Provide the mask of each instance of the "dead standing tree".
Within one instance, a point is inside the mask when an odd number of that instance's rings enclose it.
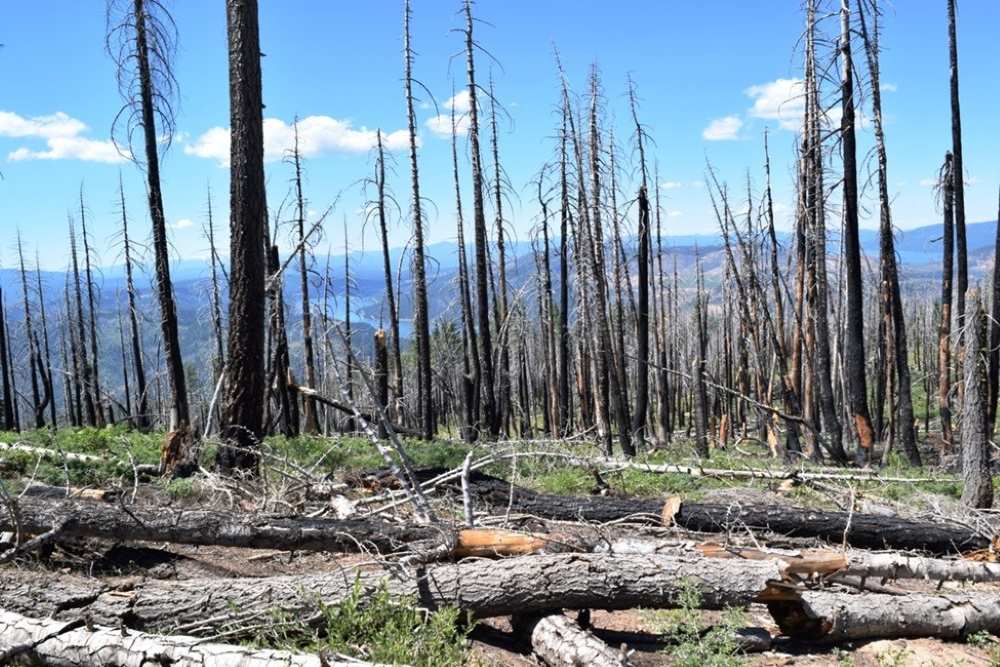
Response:
[[[961,500],[964,505],[973,508],[991,508],[993,500],[993,490],[991,464],[991,450],[986,422],[986,388],[988,361],[985,346],[985,314],[978,289],[969,290],[970,316],[967,320],[966,347],[963,368],[966,401],[962,427],[962,469],[964,481],[964,488]]]
[[[879,59],[879,15],[878,0],[871,0],[872,32],[868,32],[864,9],[859,12],[862,32],[868,63],[872,105],[872,121],[875,137],[875,156],[877,161],[880,226],[880,249],[881,289],[884,293],[883,302],[887,304],[887,321],[891,322],[897,395],[895,405],[900,438],[904,452],[912,466],[921,466],[921,459],[916,443],[906,327],[895,252],[888,185],[887,162],[882,114]]]
[[[305,227],[306,205],[302,187],[302,158],[299,146],[299,123],[297,118],[294,124],[294,140],[293,149],[287,157],[294,169],[294,181],[296,213],[295,226],[300,277],[300,287],[302,306],[303,363],[306,385],[313,388],[317,387],[317,380],[312,327],[312,316],[309,289],[309,245],[307,241]],[[319,431],[319,423],[317,413],[317,403],[309,397],[303,397],[304,434],[316,435]]]
[[[841,31],[840,46],[841,68],[841,148],[843,164],[844,236],[843,241],[846,284],[846,312],[843,349],[847,404],[857,435],[861,452],[871,452],[875,438],[867,403],[866,360],[864,344],[863,290],[859,233],[857,165],[855,127],[854,72],[851,43],[852,37],[849,0],[841,0]]]
[[[115,121],[115,130],[121,130],[123,135],[116,145],[139,166],[143,163],[132,147],[133,134],[142,130],[148,198],[155,260],[157,294],[161,313],[161,332],[171,393],[170,428],[183,443],[191,438],[188,396],[179,340],[177,315],[170,275],[168,244],[159,170],[160,148],[168,148],[175,129],[175,100],[177,96],[177,87],[172,68],[176,49],[177,30],[172,18],[159,0],[109,0],[107,18],[107,48],[117,67],[118,85],[124,104]]]
[[[939,188],[942,199],[943,218],[942,237],[942,285],[939,327],[938,325],[938,406],[943,440],[950,448],[954,443],[951,420],[951,322],[952,318],[953,268],[954,182],[952,176],[953,166],[952,155],[950,151],[945,154],[945,160],[939,175]]]
[[[490,436],[495,439],[499,434],[501,423],[496,399],[492,336],[489,318],[489,266],[487,256],[487,232],[484,207],[484,191],[479,131],[478,88],[475,77],[475,52],[476,44],[473,34],[474,23],[471,0],[465,0],[464,11],[466,21],[465,34],[469,104],[469,136],[472,176],[473,212],[476,274],[476,291],[480,349],[481,385],[483,392],[483,417]]]
[[[375,211],[378,221],[382,252],[385,287],[386,302],[390,323],[390,333],[389,348],[391,349],[393,398],[389,407],[389,414],[398,424],[403,422],[402,408],[403,400],[403,372],[400,345],[399,316],[393,281],[388,235],[386,206],[387,200],[385,157],[382,131],[377,130],[377,151],[374,180],[377,191],[377,198],[375,204]]]
[[[956,0],[948,0],[947,5],[948,22],[951,122],[953,163],[952,177],[954,189],[954,222],[956,261],[956,317],[959,361],[963,360],[965,304],[968,287],[968,269],[966,223],[964,195],[964,175],[959,87],[956,16]],[[960,382],[958,396],[959,405],[964,407],[964,384]]]
[[[146,379],[144,365],[142,344],[138,321],[137,296],[134,280],[134,266],[132,242],[129,235],[128,220],[123,186],[120,175],[119,182],[119,192],[122,227],[121,231],[123,252],[126,272],[126,290],[128,302],[128,315],[130,332],[131,350],[136,389],[136,408],[132,416],[134,426],[140,430],[147,430],[150,426]]]
[[[229,72],[231,131],[230,164],[230,292],[227,379],[223,401],[223,427],[228,445],[219,449],[216,463],[222,471],[255,470],[257,465],[256,443],[261,434],[266,386],[265,363],[265,255],[267,211],[263,162],[262,89],[257,0],[227,0],[227,28],[229,47]]]
[[[412,66],[414,57],[410,36],[410,20],[411,14],[410,1],[406,0],[404,12],[404,91],[407,110],[411,176],[413,232],[414,247],[412,271],[414,294],[414,324],[418,361],[418,398],[421,432],[425,440],[431,440],[435,433],[435,421],[431,361],[431,348],[424,240],[424,229],[420,191],[417,152],[416,120],[414,109]]]

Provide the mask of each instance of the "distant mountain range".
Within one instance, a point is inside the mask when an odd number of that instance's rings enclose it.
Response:
[[[181,329],[180,334],[185,360],[192,372],[206,368],[213,348],[209,309],[209,266],[206,260],[183,260],[172,263],[171,268]],[[371,331],[388,321],[384,304],[384,283],[381,251],[377,247],[350,253],[352,318],[361,346],[371,340]],[[941,257],[940,225],[897,231],[895,242],[904,290],[913,293],[934,294],[929,288],[939,282]],[[696,258],[700,258],[710,286],[722,278],[725,257],[719,235],[664,236],[665,268],[669,273],[676,262],[682,286],[691,285]],[[118,304],[125,304],[123,266],[103,267],[94,277],[100,288],[99,325],[102,353],[109,368],[117,368],[121,357],[118,326]],[[427,246],[431,318],[459,316],[456,296],[457,244],[444,242]],[[144,341],[149,365],[156,366],[159,314],[150,272],[136,274]],[[971,279],[980,279],[992,265],[996,221],[967,224],[967,233]],[[535,264],[531,242],[519,241],[508,243],[508,277],[512,290],[522,291],[530,301],[535,283]],[[15,345],[23,345],[20,276],[15,269],[1,269],[0,279]],[[48,270],[42,274],[44,297],[51,332],[54,337],[64,304],[65,273]],[[409,272],[402,248],[390,251],[394,276],[398,282],[402,333],[405,338],[410,333],[411,289]],[[297,355],[298,327],[301,305],[297,264],[288,266],[284,289],[293,355]],[[341,320],[344,315],[344,255],[329,258],[330,282],[327,298],[330,315]],[[313,303],[319,308],[324,298],[322,279],[328,259],[316,257],[311,290]],[[865,229],[860,235],[863,253],[869,257],[872,270],[877,270],[878,231]],[[837,257],[839,238],[830,239],[830,257]],[[790,234],[782,233],[778,242],[789,249]],[[554,256],[553,271],[558,273],[558,262]],[[552,253],[557,254],[557,241],[553,241]],[[31,279],[32,301],[36,299]]]

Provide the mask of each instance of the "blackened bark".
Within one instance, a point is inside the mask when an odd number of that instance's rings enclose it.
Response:
[[[385,161],[381,130],[377,131],[377,160],[375,172],[375,180],[377,191],[377,211],[381,242],[387,307],[389,312],[390,328],[390,342],[393,370],[393,389],[394,395],[390,413],[396,421],[402,423],[401,406],[403,391],[403,374],[400,348],[399,315],[395,297],[389,248],[385,202],[386,198],[385,185]]]
[[[31,303],[29,297],[26,268],[24,261],[20,232],[17,234],[17,249],[19,261],[25,334],[28,346],[28,358],[29,376],[32,395],[32,405],[35,428],[40,429],[45,426],[45,411],[46,405],[40,391],[39,376],[42,376],[44,384],[44,372],[40,367],[40,359],[36,343],[36,338],[33,324]]]
[[[36,248],[35,267],[36,289],[38,296],[38,301],[40,320],[40,326],[42,334],[42,344],[39,349],[42,360],[42,367],[50,395],[49,406],[50,418],[53,428],[58,428],[57,409],[55,391],[55,384],[53,380],[52,359],[48,320],[46,312],[44,294],[38,252]]]
[[[303,354],[304,375],[307,386],[315,388],[317,383],[312,327],[312,316],[309,290],[308,267],[309,251],[306,240],[305,221],[306,210],[302,186],[302,173],[301,154],[299,148],[299,135],[298,120],[294,126],[294,146],[291,157],[294,168],[294,181],[296,204],[296,224],[302,308]],[[319,432],[317,405],[311,398],[304,397],[303,401],[304,433],[314,435]]]
[[[893,334],[894,360],[897,383],[896,411],[899,434],[903,449],[911,465],[921,466],[921,458],[917,447],[913,411],[906,326],[895,254],[888,187],[887,163],[882,116],[879,61],[879,35],[877,6],[873,16],[873,29],[869,37],[863,11],[860,15],[862,32],[868,58],[878,172],[880,220],[880,258],[883,286],[890,299]]]
[[[464,218],[459,177],[457,143],[457,125],[455,105],[451,107],[451,140],[453,175],[456,200],[456,230],[458,249],[458,273],[463,333],[463,371],[462,378],[464,422],[463,427],[463,439],[467,442],[473,442],[478,438],[479,424],[479,403],[481,375],[479,351],[472,306],[468,267],[464,237]]]
[[[265,320],[265,242],[266,204],[263,162],[262,93],[257,0],[227,0],[227,15],[231,120],[230,245],[230,292],[227,381],[223,405],[223,422],[229,446],[220,447],[216,463],[223,472],[235,469],[253,470],[257,466],[256,443],[261,433],[265,386],[264,358]]]
[[[951,332],[953,277],[954,182],[952,178],[953,164],[952,154],[947,152],[941,174],[941,185],[943,212],[942,245],[942,291],[940,317],[938,332],[938,403],[943,440],[950,446],[955,444],[951,426]]]
[[[82,403],[87,425],[96,426],[97,422],[96,402],[92,393],[91,371],[86,349],[86,329],[84,316],[77,250],[75,226],[70,219],[70,241],[72,265],[72,276],[76,315],[76,343],[74,347],[74,362],[79,373],[78,377],[79,391],[82,396]]]
[[[16,431],[14,415],[14,404],[15,398],[11,390],[11,368],[8,348],[6,318],[6,308],[2,288],[0,288],[0,385],[2,385],[3,395],[2,407],[4,430],[11,431]]]
[[[845,331],[843,352],[848,406],[861,448],[871,450],[875,439],[867,404],[867,387],[865,365],[862,270],[858,224],[858,194],[853,70],[849,0],[841,0],[841,38],[840,43],[841,65],[841,146],[843,161],[844,221],[844,245],[846,292]]]
[[[954,225],[957,268],[956,275],[956,311],[959,354],[961,359],[963,346],[966,290],[968,290],[968,271],[966,225],[964,198],[964,176],[959,88],[956,18],[956,0],[947,0],[949,50],[951,118],[953,165],[952,177],[954,185]],[[960,404],[962,401],[963,385],[960,384]]]
[[[135,377],[136,393],[136,409],[133,416],[133,425],[140,430],[147,430],[150,426],[150,418],[141,338],[138,321],[137,301],[133,275],[133,265],[131,241],[129,236],[127,215],[123,188],[120,180],[120,192],[122,223],[123,250],[126,272],[126,288],[128,300],[129,321],[133,368]],[[213,277],[215,259],[213,256]]]
[[[645,435],[646,414],[648,409],[649,366],[649,268],[650,246],[649,238],[650,208],[645,183],[640,186],[638,197],[638,251],[637,264],[638,296],[636,329],[637,335],[636,398],[632,427],[632,436],[635,442],[642,442]]]
[[[85,206],[83,196],[83,190],[81,185],[80,196],[81,239],[83,243],[84,255],[84,275],[86,282],[89,332],[90,336],[90,367],[92,371],[92,389],[98,426],[103,426],[105,421],[103,407],[104,403],[100,380],[99,364],[100,358],[97,336],[97,308],[94,290],[95,286],[92,273],[91,250],[87,227]]]
[[[172,395],[170,430],[187,430],[190,425],[190,418],[186,382],[179,340],[177,315],[170,275],[169,256],[165,217],[160,182],[158,144],[154,106],[157,93],[154,89],[147,39],[147,15],[146,0],[135,0],[134,9],[136,52],[139,74],[142,124],[145,148],[148,198],[154,248],[157,290],[161,314],[161,328],[167,373]]]
[[[569,374],[570,370],[569,331],[569,268],[568,257],[570,204],[567,165],[567,121],[566,116],[569,110],[564,105],[562,125],[560,135],[560,228],[559,255],[560,263],[558,341],[558,395],[559,399],[558,420],[560,434],[566,434],[571,415]]]
[[[967,507],[983,509],[992,507],[993,491],[991,471],[991,450],[986,426],[985,391],[987,362],[984,348],[985,336],[985,316],[978,288],[969,291],[970,313],[963,367],[963,381],[965,385],[965,404],[962,429],[962,467],[964,488],[961,500]]]
[[[490,107],[490,127],[491,149],[494,171],[493,191],[495,212],[496,254],[497,280],[495,294],[495,303],[497,339],[496,343],[499,348],[498,388],[499,418],[506,429],[510,421],[512,411],[511,380],[512,375],[510,357],[509,330],[510,326],[509,317],[505,237],[503,211],[502,171],[499,160],[496,114],[496,100],[491,76],[489,89]]]
[[[414,249],[413,258],[414,314],[414,328],[417,345],[418,367],[418,396],[421,429],[424,439],[431,440],[435,432],[435,421],[431,365],[431,345],[430,336],[423,221],[418,172],[416,126],[412,89],[412,69],[413,53],[410,40],[410,2],[406,0],[404,12],[404,83],[408,119],[409,151],[410,162]]]
[[[992,281],[992,296],[989,323],[989,368],[987,414],[987,433],[991,438],[994,431],[997,410],[998,392],[1000,388],[1000,208],[998,211]]]
[[[487,258],[487,233],[484,208],[483,175],[479,137],[478,105],[477,98],[478,90],[475,78],[475,68],[472,5],[471,0],[465,0],[464,9],[466,21],[465,38],[469,100],[469,135],[472,176],[474,235],[475,243],[476,287],[483,397],[483,417],[491,437],[496,438],[499,434],[501,424],[498,412],[494,383],[493,347],[489,318],[489,295],[488,282],[489,266]]]

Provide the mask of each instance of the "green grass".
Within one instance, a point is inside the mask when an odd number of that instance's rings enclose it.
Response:
[[[745,626],[743,611],[736,609],[725,610],[721,622],[704,632],[700,618],[701,596],[695,585],[688,580],[683,580],[677,610],[642,610],[640,614],[653,632],[669,636],[673,644],[664,650],[670,655],[672,665],[676,667],[739,667],[745,664],[735,639],[735,631]]]
[[[133,482],[129,454],[136,463],[157,463],[163,436],[161,432],[143,434],[116,426],[103,429],[92,428],[31,431],[20,434],[0,433],[0,442],[19,442],[40,447],[108,457],[108,463],[85,463],[43,459],[27,452],[0,452],[0,474],[16,491],[26,478],[49,484],[70,484],[76,486],[106,486]],[[384,461],[366,438],[338,436],[333,438],[306,436],[291,439],[277,436],[264,440],[265,461],[279,465],[285,460],[313,470],[315,474],[339,477],[348,472],[381,467]],[[677,494],[688,500],[698,500],[715,489],[736,488],[763,491],[776,491],[781,480],[729,479],[676,474],[655,474],[633,469],[602,473],[602,480],[620,494],[651,497]],[[592,472],[557,459],[525,456],[518,458],[516,469],[517,483],[546,493],[584,495],[597,491],[598,483]],[[713,450],[711,460],[700,462],[694,457],[689,442],[679,438],[667,448],[640,455],[636,461],[684,464],[724,469],[758,468],[780,470],[782,465],[756,450],[749,456],[734,450]],[[960,498],[962,484],[953,478],[942,476],[941,482],[856,484],[856,488],[869,498],[904,502],[919,492],[950,498]],[[404,446],[417,467],[458,467],[471,449],[461,442],[407,440]],[[785,493],[790,502],[816,507],[832,506],[831,497],[805,484]],[[928,477],[927,471],[911,468],[897,451],[891,453],[883,475],[897,477]],[[181,498],[197,494],[197,485],[164,482],[164,489],[173,496]],[[576,442],[563,445],[561,450],[586,458],[598,452],[592,444]],[[513,469],[510,459],[484,467],[484,472],[510,478]],[[211,440],[201,445],[201,464],[211,469],[217,445]],[[481,443],[472,447],[476,458],[490,453],[491,444]],[[800,466],[807,470],[814,465],[804,460]]]
[[[394,600],[383,585],[374,595],[364,596],[358,585],[341,605],[327,605],[317,602],[318,622],[304,623],[302,614],[276,614],[272,622],[258,632],[253,643],[260,646],[315,653],[324,651],[345,654],[372,662],[390,664],[409,664],[415,667],[445,667],[462,664],[468,633],[472,628],[456,608],[444,608],[431,612],[417,607],[412,600]]]

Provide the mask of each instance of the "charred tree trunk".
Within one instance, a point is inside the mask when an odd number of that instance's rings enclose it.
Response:
[[[31,313],[32,309],[28,290],[27,273],[24,261],[20,232],[17,234],[17,250],[19,262],[25,335],[28,348],[28,367],[31,390],[33,417],[35,428],[42,429],[45,425],[45,410],[47,406],[47,402],[41,390],[44,385],[44,371],[42,367]],[[42,384],[38,383],[41,378]]]
[[[223,422],[227,445],[219,448],[216,464],[223,471],[257,469],[256,441],[261,434],[265,387],[264,352],[265,324],[265,228],[267,212],[263,163],[262,92],[257,0],[227,0],[231,126],[230,231],[230,293],[227,377],[223,406]]]
[[[560,434],[567,434],[571,416],[570,381],[569,298],[569,263],[568,258],[570,205],[567,160],[568,129],[566,115],[569,111],[564,105],[560,137],[560,229],[559,252],[560,267],[559,286],[558,341],[558,422]]]
[[[95,399],[92,392],[91,371],[87,353],[86,336],[86,331],[77,252],[75,226],[70,220],[70,242],[71,252],[73,289],[75,300],[76,322],[76,343],[74,353],[74,362],[80,374],[74,376],[79,378],[80,391],[87,425],[96,427],[98,418]]]
[[[431,349],[424,240],[424,232],[417,157],[416,121],[413,104],[412,83],[412,70],[413,54],[410,38],[410,2],[406,0],[404,12],[404,83],[408,119],[409,151],[411,178],[414,250],[413,263],[414,303],[414,325],[417,348],[418,366],[418,398],[421,428],[424,439],[431,440],[435,433],[435,426],[431,363]]]
[[[963,361],[964,337],[965,301],[968,288],[968,269],[966,223],[964,193],[964,175],[959,84],[956,19],[956,0],[947,0],[948,22],[951,121],[953,164],[952,177],[954,188],[954,225],[957,268],[956,273],[956,319],[958,339],[959,361]],[[959,404],[964,408],[964,384],[959,383]]]
[[[123,251],[126,273],[126,288],[128,303],[131,350],[136,389],[136,409],[133,415],[133,425],[140,430],[144,431],[150,428],[151,422],[148,404],[147,388],[143,357],[143,351],[138,321],[138,313],[137,298],[133,274],[133,268],[132,247],[129,233],[123,186],[120,179],[120,196],[122,223],[122,235]],[[213,284],[214,282],[214,265],[215,259],[213,254]]]
[[[387,226],[386,207],[385,157],[381,130],[377,130],[377,158],[375,180],[377,191],[377,212],[381,241],[385,284],[386,302],[389,316],[391,337],[389,343],[391,350],[393,374],[393,400],[391,406],[391,413],[396,421],[402,422],[403,377],[402,360],[400,348],[399,315],[392,275]]]
[[[964,505],[973,508],[991,508],[993,501],[993,489],[991,469],[991,450],[986,420],[986,372],[988,367],[986,350],[984,350],[985,336],[985,317],[979,290],[973,289],[969,291],[970,312],[963,368],[963,381],[965,385],[965,403],[962,428],[962,465],[964,488],[961,500]]]
[[[867,452],[871,452],[875,439],[867,404],[866,359],[864,345],[864,312],[860,244],[858,226],[858,196],[853,68],[849,0],[841,0],[841,33],[840,44],[841,66],[841,147],[843,159],[844,223],[844,251],[846,286],[846,317],[843,348],[848,409],[853,420],[860,448]]]
[[[940,181],[943,210],[942,251],[942,284],[940,318],[938,330],[938,403],[943,441],[951,448],[955,444],[951,424],[951,340],[953,256],[954,195],[953,160],[951,152],[947,152],[941,173]]]
[[[458,249],[458,274],[463,333],[463,374],[462,378],[464,421],[463,437],[466,442],[473,442],[478,438],[480,413],[481,377],[479,347],[476,333],[469,281],[469,273],[464,236],[464,215],[461,196],[458,162],[458,130],[455,105],[451,107],[451,140],[453,175],[456,201],[456,230]]]
[[[1000,390],[1000,210],[998,210],[998,220],[995,243],[991,301],[989,324],[989,375],[987,413],[987,434],[992,438],[995,427],[998,399],[998,390]]]
[[[861,16],[862,37],[866,45],[869,67],[878,172],[878,183],[880,218],[880,262],[882,270],[882,282],[890,300],[893,338],[893,352],[897,390],[896,412],[901,443],[911,465],[921,466],[921,459],[916,443],[906,326],[895,254],[888,187],[887,163],[882,116],[879,59],[879,40],[878,9],[876,5],[873,16],[873,30],[869,36],[863,12]]]
[[[225,350],[223,330],[221,295],[221,289],[219,283],[218,267],[221,266],[221,260],[219,260],[215,242],[215,231],[213,215],[211,191],[209,187],[207,195],[207,214],[206,235],[209,242],[210,252],[211,283],[212,287],[211,298],[212,321],[215,344],[213,382],[218,383],[224,371],[225,365]]]
[[[509,428],[512,412],[511,380],[512,376],[509,337],[510,320],[508,296],[505,236],[503,209],[503,177],[499,159],[497,131],[495,94],[491,77],[489,86],[491,146],[494,171],[493,193],[496,216],[494,222],[496,237],[496,252],[497,280],[495,294],[497,345],[499,349],[498,387],[499,417],[505,431]]]
[[[301,154],[299,148],[299,135],[298,120],[294,126],[294,147],[291,157],[294,168],[294,182],[297,213],[296,222],[300,279],[300,288],[302,304],[303,356],[304,377],[308,387],[317,387],[317,379],[312,326],[312,315],[309,288],[308,248],[305,226],[305,201],[302,188],[302,175]],[[307,397],[303,399],[303,432],[310,435],[319,434],[319,424],[316,403]]]
[[[160,182],[157,127],[155,122],[156,108],[156,98],[160,91],[155,90],[147,34],[147,0],[135,0],[134,12],[137,66],[139,71],[140,104],[146,163],[148,198],[154,248],[157,291],[161,314],[161,331],[168,377],[172,396],[169,430],[186,431],[190,426],[189,407],[185,375],[179,340],[177,315],[170,275],[169,256],[165,217]]]
[[[389,395],[388,351],[386,343],[386,335],[384,329],[378,329],[374,335],[374,371],[378,408],[384,411],[388,409]],[[388,433],[384,421],[380,419],[378,423],[378,437],[383,440],[388,438]],[[378,415],[378,409],[374,412]]]
[[[488,281],[489,267],[487,257],[487,233],[484,208],[483,175],[479,137],[479,123],[477,95],[478,89],[475,78],[475,69],[472,4],[471,0],[464,0],[464,10],[466,22],[465,37],[469,101],[469,135],[472,177],[473,206],[476,264],[476,286],[483,397],[483,416],[491,437],[496,438],[499,434],[501,424],[497,408],[493,359],[493,348],[489,317],[489,298]]]
[[[11,368],[8,345],[6,317],[6,306],[2,289],[0,287],[0,384],[2,388],[3,397],[2,406],[4,430],[9,431],[16,431],[17,427],[14,417],[14,404],[16,400],[11,388]]]
[[[94,290],[95,286],[92,273],[91,249],[87,227],[82,185],[80,195],[80,206],[81,236],[84,252],[84,273],[86,284],[91,357],[90,366],[92,370],[92,391],[95,404],[95,414],[98,426],[103,426],[105,422],[103,393],[101,389],[99,367],[100,357],[97,336],[97,307]]]
[[[48,403],[50,420],[54,429],[58,427],[57,408],[56,404],[55,385],[53,377],[52,355],[50,342],[49,325],[45,305],[45,294],[43,286],[38,252],[36,248],[35,267],[36,291],[38,295],[38,301],[42,342],[39,348],[44,381],[49,392],[49,399]]]

